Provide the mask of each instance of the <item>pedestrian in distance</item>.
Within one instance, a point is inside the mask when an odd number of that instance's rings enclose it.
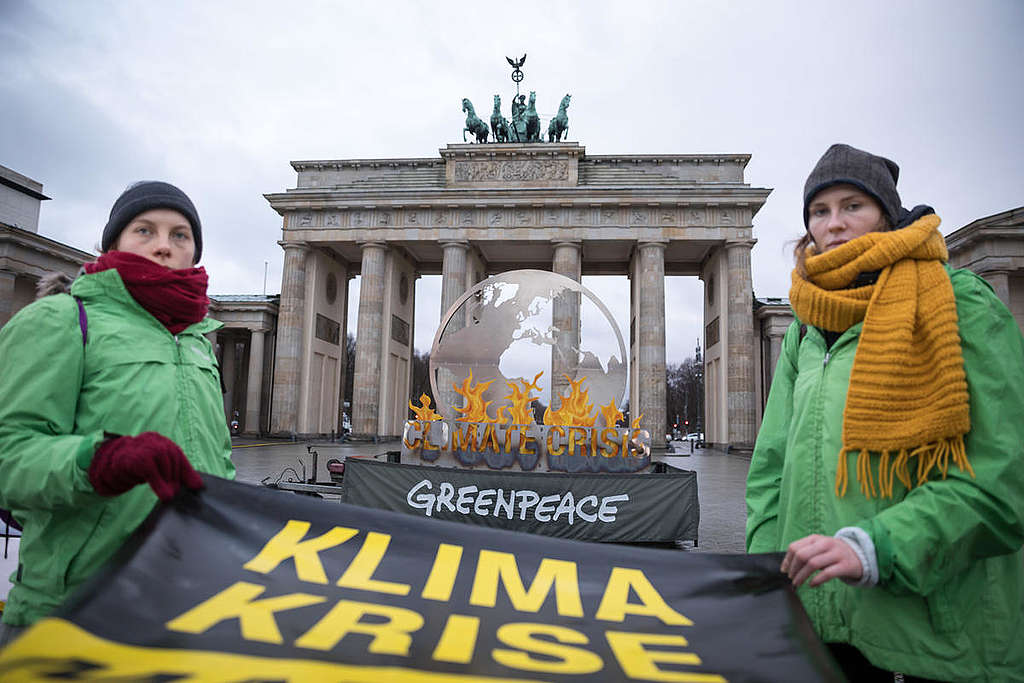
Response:
[[[796,246],[790,300],[796,319],[785,336],[748,474],[746,544],[749,553],[786,551],[780,569],[790,577],[815,628],[850,681],[932,680],[955,681],[1024,681],[1024,341],[1013,317],[984,280],[968,271],[951,269],[938,218],[929,206],[904,209],[896,188],[899,169],[892,161],[846,145],[832,145],[815,166],[804,187],[804,234]]]
[[[0,645],[53,610],[110,558],[160,501],[170,501],[183,488],[203,488],[199,472],[233,478],[229,429],[224,418],[218,366],[207,335],[221,325],[207,317],[206,269],[196,266],[202,253],[202,226],[192,201],[178,187],[162,182],[134,183],[115,201],[101,236],[101,256],[72,282],[69,293],[47,294],[17,313],[0,331],[0,507],[8,508],[23,527],[19,564],[4,612]]]

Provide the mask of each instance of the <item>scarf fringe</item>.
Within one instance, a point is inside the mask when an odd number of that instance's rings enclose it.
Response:
[[[892,498],[895,480],[899,480],[907,489],[922,485],[928,481],[933,469],[938,471],[945,480],[949,470],[950,460],[962,471],[974,478],[975,473],[967,457],[963,435],[955,435],[911,449],[887,450],[877,454],[877,489],[875,482],[875,473],[872,468],[872,453],[866,449],[842,448],[838,457],[835,490],[837,497],[844,497],[848,486],[848,473],[847,458],[854,450],[858,450],[856,468],[859,487],[864,496],[869,499],[879,495],[885,498]],[[916,477],[912,478],[909,464],[912,458],[916,459]]]

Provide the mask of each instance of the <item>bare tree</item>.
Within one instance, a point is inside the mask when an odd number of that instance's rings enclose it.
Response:
[[[667,364],[666,369],[666,413],[669,425],[674,425],[682,433],[696,431],[696,427],[700,422],[699,417],[704,389],[702,368],[699,361],[691,357],[678,364]]]
[[[410,399],[414,404],[419,404],[421,395],[425,394],[431,398],[431,405],[436,409],[437,405],[432,393],[429,374],[430,356],[429,352],[419,352],[414,349],[412,356],[412,372],[410,390]]]
[[[344,401],[351,405],[354,393],[353,389],[354,383],[354,376],[356,349],[356,338],[352,333],[348,333],[346,337],[346,367],[344,397]]]

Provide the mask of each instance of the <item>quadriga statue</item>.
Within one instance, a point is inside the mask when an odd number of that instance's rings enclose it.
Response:
[[[510,133],[508,120],[504,118],[500,111],[501,101],[500,95],[494,94],[494,108],[490,119],[491,131],[495,142],[503,143],[508,142]]]
[[[540,131],[540,119],[536,109],[536,95],[535,91],[530,91],[527,107],[525,112],[526,132],[526,142],[541,142]]]
[[[571,95],[567,93],[562,99],[557,114],[549,123],[547,132],[548,138],[548,142],[560,142],[564,133],[567,138],[568,122],[567,109],[570,103]]]
[[[489,131],[487,126],[475,113],[474,107],[469,99],[463,97],[462,102],[462,111],[467,113],[466,123],[463,133],[464,142],[466,142],[466,133],[468,132],[474,135],[478,143],[486,143]]]

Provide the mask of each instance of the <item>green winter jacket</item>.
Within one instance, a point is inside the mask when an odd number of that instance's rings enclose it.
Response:
[[[864,528],[876,547],[880,580],[875,587],[855,587],[834,579],[817,588],[802,586],[797,592],[823,641],[851,643],[877,667],[933,679],[956,681],[1024,681],[1024,345],[1018,325],[985,281],[966,270],[951,271],[970,400],[971,429],[964,440],[976,479],[950,464],[947,480],[937,478],[909,491],[896,480],[893,497],[866,499],[859,489],[854,454],[846,459],[850,486],[842,499],[834,491],[847,387],[862,324],[851,327],[827,350],[819,330],[795,322],[786,334],[750,467],[747,485],[747,550],[752,553],[786,550],[789,543],[811,534],[832,535],[845,525]]]
[[[76,300],[65,293],[46,297],[19,311],[0,331],[0,507],[10,508],[24,528],[18,568],[2,620],[11,625],[29,625],[55,608],[113,554],[158,502],[148,485],[140,485],[117,497],[103,498],[94,492],[85,470],[105,433],[128,436],[155,430],[180,445],[197,471],[233,478],[230,437],[225,421],[217,364],[205,334],[221,326],[208,318],[174,336],[131,297],[114,269],[78,277],[70,291],[83,302],[87,315],[87,339],[84,348]]]

